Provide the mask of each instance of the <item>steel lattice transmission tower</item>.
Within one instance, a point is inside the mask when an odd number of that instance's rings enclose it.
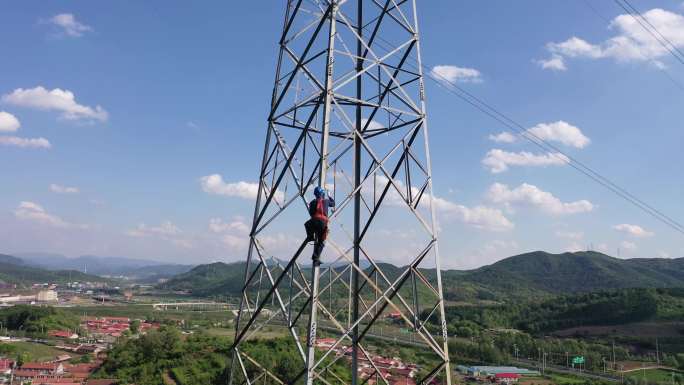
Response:
[[[415,0],[289,0],[286,8],[259,181],[244,282],[230,367],[231,384],[284,384],[389,383],[378,356],[396,355],[395,347],[407,343],[419,349],[423,362],[415,382],[451,384],[439,255],[437,245],[422,67]],[[323,185],[338,203],[330,218],[330,234],[323,256],[323,266],[312,268],[310,256],[313,248],[305,243],[303,223],[308,217],[307,204],[314,186]],[[252,339],[273,328],[285,331],[294,355],[287,363],[275,363],[259,354]],[[328,346],[315,347],[325,336]],[[380,261],[392,261],[398,268]]]

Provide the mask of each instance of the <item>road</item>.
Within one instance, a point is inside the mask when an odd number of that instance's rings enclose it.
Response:
[[[567,368],[562,366],[552,365],[546,364],[546,372],[554,372],[564,374],[568,374],[581,377],[600,380],[604,380],[614,382],[620,382],[622,378],[611,376],[612,375],[598,373],[583,371],[581,372],[577,370]],[[522,367],[535,368],[533,369],[539,370],[538,363],[537,361],[521,359],[516,360],[512,360],[513,363]]]

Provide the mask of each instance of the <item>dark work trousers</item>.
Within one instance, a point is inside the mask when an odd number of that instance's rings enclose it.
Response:
[[[306,231],[308,241],[314,241],[314,251],[312,257],[313,263],[316,265],[320,265],[320,255],[324,247],[327,234],[328,231],[327,224],[325,221],[318,219],[311,218],[304,224]]]

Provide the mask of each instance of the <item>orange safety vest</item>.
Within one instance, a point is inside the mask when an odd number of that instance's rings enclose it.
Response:
[[[328,219],[327,215],[324,209],[324,199],[322,198],[317,198],[316,203],[316,209],[312,217],[312,218],[317,219],[323,221],[327,224]]]

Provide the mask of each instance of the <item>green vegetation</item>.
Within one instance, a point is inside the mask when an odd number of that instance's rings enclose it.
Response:
[[[165,283],[159,285],[159,288],[176,291],[188,291],[197,296],[207,296],[227,294],[239,296],[240,291],[244,282],[244,270],[246,264],[242,262],[229,264],[218,262],[213,264],[200,265],[185,273],[180,274]]]
[[[0,310],[0,321],[7,329],[20,332],[26,333],[30,335],[45,335],[51,330],[77,330],[79,327],[79,318],[74,315],[53,307],[42,307],[25,305],[24,304]]]
[[[684,287],[684,258],[674,259],[619,259],[597,252],[582,252],[555,254],[538,251],[507,258],[491,265],[468,271],[444,271],[443,276],[446,299],[453,300],[494,299],[498,300],[540,298],[558,295],[614,289],[639,288]]]
[[[171,379],[180,385],[204,385],[224,383],[226,378],[226,365],[231,349],[231,339],[211,335],[201,332],[184,337],[175,327],[164,326],[157,331],[153,331],[136,339],[124,339],[111,350],[103,366],[95,375],[100,378],[111,377],[118,378],[126,383],[135,383],[139,385],[160,385],[164,383],[164,378]],[[285,380],[291,380],[300,374],[298,369],[302,364],[294,344],[289,339],[279,338],[252,340],[243,345],[243,352],[256,360]],[[332,371],[342,378],[350,378],[341,364],[331,366]],[[261,370],[245,358],[245,366],[250,376]]]
[[[180,385],[207,385],[217,383],[224,373],[226,359],[230,346],[230,342],[224,339],[213,337],[203,333],[193,334],[184,339],[181,334],[175,327],[163,326],[157,331],[153,331],[134,339],[124,339],[111,350],[102,368],[96,373],[96,377],[103,378],[117,378],[126,383],[135,383],[139,385],[158,385],[163,384],[163,375],[171,376]]]
[[[495,301],[541,299],[562,295],[614,289],[643,288],[684,287],[684,258],[674,259],[617,259],[598,252],[584,252],[553,254],[537,251],[507,258],[494,264],[470,271],[447,270],[442,272],[445,298],[450,301],[469,301],[480,300]],[[162,289],[190,291],[195,296],[231,295],[238,298],[243,282],[245,263],[226,264],[221,262],[196,267],[190,271],[179,275],[158,287]],[[391,279],[396,277],[402,269],[390,264],[382,263],[383,272]],[[435,270],[425,269],[424,274],[434,280]]]
[[[30,342],[21,341],[17,342],[7,343],[0,344],[0,346],[8,350],[4,354],[0,349],[0,355],[5,355],[9,357],[21,358],[24,362],[31,361],[46,361],[55,359],[57,356],[65,354],[65,352],[45,344]],[[68,353],[72,356],[76,355],[72,353]]]
[[[624,289],[581,294],[560,296],[540,301],[533,300],[485,306],[452,306],[447,308],[450,332],[457,335],[468,337],[479,334],[483,329],[512,328],[534,333],[541,333],[580,326],[603,325],[614,325],[649,320],[684,320],[684,289]]]
[[[62,311],[78,316],[86,315],[96,317],[114,316],[115,317],[127,317],[133,319],[138,319],[165,324],[181,325],[188,329],[216,327],[230,327],[232,331],[232,323],[233,316],[231,312],[225,311],[212,311],[208,312],[184,310],[153,310],[151,304],[141,305],[137,304],[135,305],[93,306],[85,306],[65,308]]]
[[[684,383],[684,374],[662,369],[650,369],[646,370],[639,370],[630,372],[625,375],[629,380],[629,383],[638,384],[642,383],[655,384],[672,384],[673,382],[676,384],[680,384]]]

